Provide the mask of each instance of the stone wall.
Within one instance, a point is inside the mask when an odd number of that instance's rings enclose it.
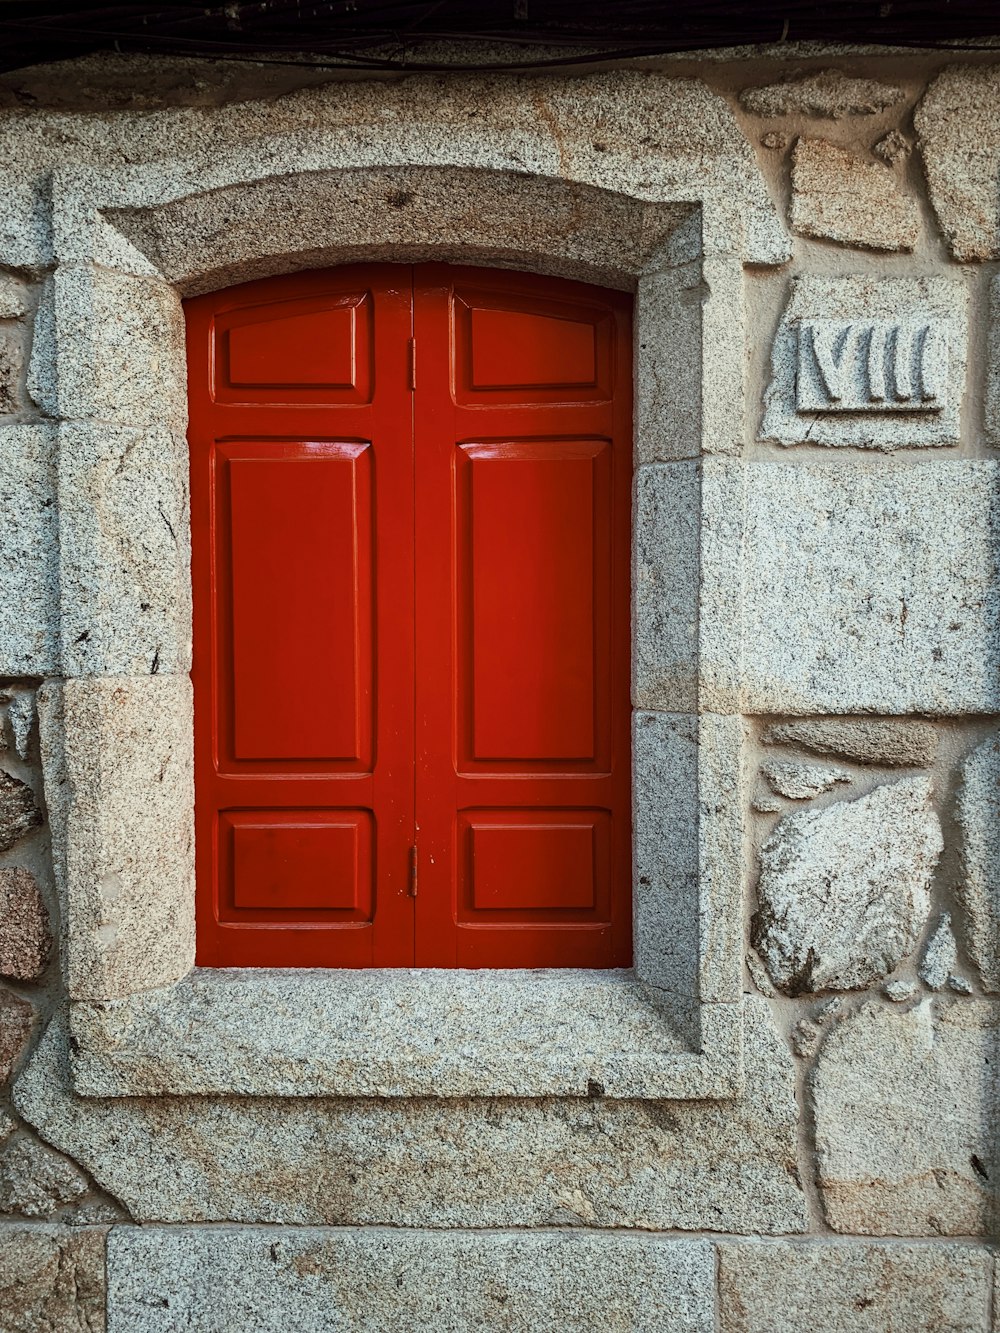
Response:
[[[80,61],[69,69],[0,80],[0,1330],[343,1329],[464,1333],[475,1328],[725,1333],[995,1333],[993,1236],[998,1222],[997,1071],[1000,1070],[1000,65],[968,58],[761,53],[574,79],[454,79],[317,86],[291,71],[235,85],[228,73],[147,61]],[[674,739],[655,744],[667,785],[638,793],[637,832],[654,857],[701,837],[693,865],[709,888],[677,950],[738,943],[742,999],[703,984],[702,1053],[716,1014],[742,1008],[739,1048],[714,1082],[677,1085],[677,1095],[487,1095],[453,1052],[448,1096],[295,1074],[328,1012],[302,1013],[282,976],[254,1033],[227,1063],[207,1038],[222,992],[206,989],[191,966],[176,864],[190,798],[180,755],[186,722],[186,494],[170,467],[184,416],[173,398],[158,412],[168,361],[156,362],[162,327],[175,320],[185,238],[196,223],[207,272],[202,289],[269,271],[304,235],[322,237],[337,223],[302,210],[276,216],[291,161],[331,171],[356,142],[393,171],[431,164],[442,211],[460,170],[502,165],[566,190],[563,271],[642,271],[597,249],[586,229],[606,205],[704,199],[700,259],[683,250],[686,213],[672,219],[666,266],[640,301],[707,312],[691,323],[669,316],[663,358],[640,361],[637,511],[652,516],[636,558],[636,707]],[[57,204],[72,195],[73,172],[108,173],[120,211]],[[739,249],[746,342],[712,305],[733,279],[725,265]],[[680,818],[668,787],[694,784],[683,755],[699,750],[701,807]],[[706,385],[672,374],[687,340],[702,339]],[[403,246],[376,200],[371,225],[381,259]],[[134,181],[163,177],[159,211],[135,213]],[[695,590],[679,598],[665,571],[683,565]],[[619,1042],[659,1039],[630,1015]],[[245,222],[263,202],[273,248]],[[323,249],[302,244],[284,267],[309,267]],[[168,966],[156,950],[157,930],[178,937]],[[101,338],[79,314],[88,301],[101,309]],[[680,671],[697,620],[699,662]],[[647,236],[649,226],[618,217],[622,236]],[[65,738],[95,736],[85,763]]]

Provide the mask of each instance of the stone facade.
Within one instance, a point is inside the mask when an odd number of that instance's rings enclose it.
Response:
[[[0,498],[0,1330],[472,1330],[992,1333],[999,1166],[996,1138],[1000,1028],[1000,462],[1000,214],[1000,67],[987,58],[792,51],[565,76],[448,75],[365,82],[284,73],[234,85],[208,70],[200,92],[177,79],[148,106],[140,85],[150,63],[93,59],[32,79],[33,106],[0,112]],[[636,293],[633,693],[635,968],[631,973],[303,974],[193,970],[190,598],[182,297],[252,278],[366,258],[475,262],[580,278]],[[69,78],[87,111],[61,110],[55,90]]]

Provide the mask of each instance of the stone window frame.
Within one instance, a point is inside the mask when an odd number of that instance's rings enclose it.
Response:
[[[242,165],[222,187],[195,164],[102,171],[77,166],[54,173],[51,224],[56,263],[38,310],[29,386],[56,434],[61,674],[39,690],[42,754],[62,912],[74,1088],[82,1095],[582,1096],[721,1099],[741,1092],[743,893],[748,864],[742,773],[746,724],[738,713],[741,604],[739,565],[740,489],[732,458],[744,447],[744,262],[775,263],[774,251],[742,234],[734,205],[694,163],[689,183],[652,202],[611,186],[476,165],[360,165],[274,174]],[[634,967],[631,971],[194,970],[193,780],[183,297],[265,275],[362,260],[485,263],[588,281],[635,292],[635,478],[633,520]]]

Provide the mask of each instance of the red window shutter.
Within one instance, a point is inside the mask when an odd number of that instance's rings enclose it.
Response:
[[[629,699],[630,332],[628,298],[567,282],[436,266],[369,266],[267,280],[188,302],[194,587],[199,964],[246,966],[621,966],[630,962]],[[419,349],[419,382],[412,388],[411,339]]]

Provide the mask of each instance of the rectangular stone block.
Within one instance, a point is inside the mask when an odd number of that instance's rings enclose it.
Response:
[[[883,1333],[987,1333],[992,1257],[986,1247],[960,1243],[938,1244],[809,1241],[805,1242],[746,1242],[718,1244],[720,1333]]]
[[[342,1330],[347,1333],[468,1333],[486,1328],[512,1333],[559,1329],[561,1333],[589,1333],[600,1326],[628,1333],[710,1333],[714,1328],[714,1257],[707,1241],[557,1232],[456,1234],[394,1230],[193,1229],[117,1228],[109,1242],[109,1333],[167,1333],[184,1326],[205,1333],[227,1333],[231,1330]]]
[[[46,284],[36,317],[34,342],[28,380],[32,398],[46,413],[68,420],[93,419],[126,426],[164,425],[183,435],[187,418],[184,319],[179,295],[164,282],[87,265],[61,266]]]
[[[730,633],[734,603],[743,588],[741,704],[745,712],[826,713],[926,713],[945,716],[1000,709],[1000,467],[993,462],[949,460],[907,465],[879,463],[787,465],[771,462],[715,464],[733,473],[742,468],[744,524],[741,559],[711,571],[714,600],[702,599],[702,621],[720,621],[718,633]]]
[[[700,506],[701,472],[695,462],[678,462],[673,464],[640,467],[636,473],[633,542],[633,704],[639,708],[677,712],[695,712],[698,704],[698,622]]]
[[[183,976],[194,963],[193,794],[191,684],[186,676],[145,678],[89,679],[45,683],[38,695],[45,796],[49,812],[55,869],[63,906],[64,968],[70,997],[102,1000],[165,985]]]
[[[50,425],[22,424],[0,428],[0,676],[46,675],[59,670],[58,551],[58,513],[55,502],[55,466],[56,454],[54,430]]]
[[[786,445],[823,445],[885,450],[959,444],[962,400],[965,389],[968,290],[961,279],[947,277],[905,278],[868,274],[837,277],[808,275],[796,278],[772,347],[772,376],[760,438]]]
[[[140,1222],[202,1221],[451,1228],[591,1227],[774,1234],[800,1233],[808,1221],[797,1169],[799,1128],[792,1055],[764,1000],[748,997],[742,1005],[744,1086],[740,1096],[720,1101],[618,1100],[598,1095],[568,1098],[364,1098],[235,1095],[94,1097],[77,1095],[70,1081],[69,1035],[59,1017],[49,1027],[13,1091],[16,1110],[52,1144],[78,1162]],[[186,1036],[189,1063],[201,1062],[195,1023],[174,1032],[182,1058]],[[279,996],[270,1030],[295,1028],[296,1011]],[[248,1057],[245,1078],[256,1079]]]
[[[58,467],[60,588],[64,674],[75,677],[90,675],[121,676],[189,671],[191,655],[191,600],[187,448],[183,439],[160,427],[140,428],[73,423],[60,426]]]

